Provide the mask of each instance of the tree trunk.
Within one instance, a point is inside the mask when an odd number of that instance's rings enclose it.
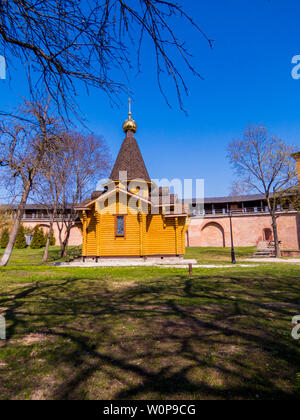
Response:
[[[46,241],[46,244],[44,253],[42,262],[45,263],[47,262],[48,258],[49,249],[51,236],[53,231],[53,225],[54,219],[53,221],[53,216],[51,216],[50,225]]]
[[[0,266],[6,266],[11,257],[12,252],[15,244],[16,239],[21,222],[23,216],[25,205],[27,201],[31,187],[31,181],[28,181],[23,191],[22,197],[18,207],[15,219],[10,235],[9,241],[0,262]]]
[[[70,223],[68,223],[66,227],[66,235],[61,247],[61,256],[62,258],[67,256],[67,250],[70,236],[70,232],[72,227],[72,224]]]
[[[61,253],[62,253],[63,243],[62,235],[64,226],[64,221],[61,221],[61,222],[58,220],[57,221],[58,234],[60,249],[61,249]],[[57,220],[58,218],[59,220],[60,215],[58,213],[57,215]]]
[[[272,226],[274,239],[275,247],[275,254],[276,258],[280,258],[281,257],[281,253],[279,243],[278,233],[277,224],[277,218],[273,213],[272,215]]]

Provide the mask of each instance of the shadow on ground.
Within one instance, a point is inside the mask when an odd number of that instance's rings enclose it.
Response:
[[[0,294],[0,308],[6,314],[9,340],[0,346],[0,372],[5,371],[0,386],[0,398],[69,399],[290,399],[299,398],[296,379],[300,360],[299,343],[291,339],[291,320],[300,304],[299,282],[295,276],[286,277],[284,281],[274,278],[251,278],[236,274],[232,276],[221,273],[203,276],[195,274],[192,278],[183,275],[159,276],[143,281],[135,279],[79,278],[42,282],[14,288]]]

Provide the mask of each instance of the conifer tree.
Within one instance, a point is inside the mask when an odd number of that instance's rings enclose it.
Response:
[[[8,228],[4,228],[1,235],[0,246],[0,248],[4,248],[5,249],[8,243],[9,239],[9,232]]]
[[[15,248],[18,249],[23,249],[27,247],[26,241],[25,234],[24,226],[21,224],[18,231],[15,244]]]
[[[32,240],[30,246],[33,249],[39,249],[45,246],[46,240],[45,241],[45,236],[43,231],[39,226],[35,226]]]
[[[52,232],[50,239],[50,246],[55,246],[56,242],[56,241],[53,231]]]

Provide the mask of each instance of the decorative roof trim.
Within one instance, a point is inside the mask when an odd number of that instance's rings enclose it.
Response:
[[[126,194],[132,197],[134,197],[142,201],[155,207],[157,207],[150,201],[138,195],[132,193],[126,190],[120,188],[116,188],[101,195],[101,196],[96,199],[92,200],[87,204],[84,206],[79,205],[74,207],[78,210],[84,210],[88,208],[93,204],[96,202],[98,202],[106,199],[114,193],[117,192]]]

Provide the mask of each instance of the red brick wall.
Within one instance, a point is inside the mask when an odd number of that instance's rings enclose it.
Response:
[[[218,247],[223,246],[223,235],[225,246],[229,247],[231,243],[230,238],[230,224],[228,216],[211,218],[192,218],[189,230],[189,245],[193,247],[217,246]],[[264,240],[263,230],[268,228],[272,229],[271,224],[271,217],[267,215],[235,215],[232,220],[235,246],[257,246],[259,242]],[[282,243],[281,247],[284,249],[300,249],[300,215],[294,214],[283,214],[278,219],[278,226],[279,238]]]
[[[82,235],[80,227],[80,224],[75,224],[71,230],[70,238],[69,243],[70,246],[77,246],[82,245]],[[24,227],[28,227],[33,228],[37,225],[41,226],[44,230],[45,233],[49,228],[49,223],[45,222],[28,222],[24,221],[22,222],[24,226]],[[56,241],[56,245],[59,245],[59,232],[57,223],[55,223],[53,227],[54,229],[54,234]],[[63,230],[62,235],[64,239],[65,230]]]
[[[230,239],[230,229],[229,218],[226,216],[211,218],[192,218],[188,233],[189,233],[189,245],[193,247],[198,246],[214,246],[221,247],[225,244],[228,248],[231,244]],[[235,246],[257,246],[259,242],[264,241],[263,230],[267,228],[271,228],[271,220],[270,216],[264,215],[241,215],[233,217],[233,224],[234,240]],[[294,214],[284,214],[278,218],[278,224],[279,238],[282,242],[282,249],[300,249],[300,215]],[[69,244],[73,246],[77,246],[82,244],[82,236],[80,224],[72,227]],[[24,226],[28,226],[33,227],[37,224],[41,226],[46,230],[50,225],[46,222],[23,222]],[[58,232],[56,223],[54,226],[54,233],[56,240],[56,244],[59,245]]]

